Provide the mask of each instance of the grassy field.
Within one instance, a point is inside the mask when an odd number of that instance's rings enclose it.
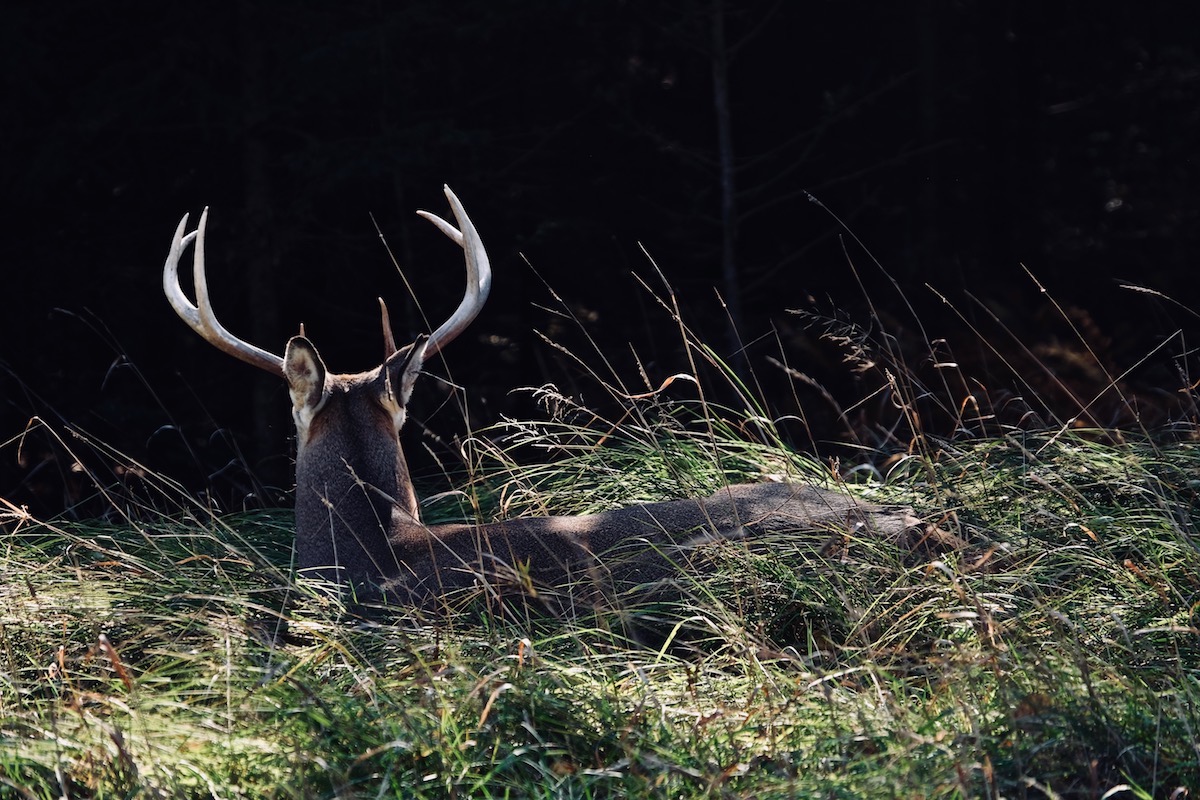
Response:
[[[943,797],[1167,797],[1200,775],[1200,560],[1194,522],[1200,451],[1193,443],[1100,445],[1079,434],[1012,434],[911,459],[889,482],[848,487],[867,500],[910,503],[974,543],[954,557],[913,563],[880,542],[854,541],[834,560],[774,541],[766,552],[729,544],[725,569],[687,585],[686,600],[667,617],[686,623],[650,645],[625,640],[620,622],[637,607],[557,619],[536,612],[495,614],[477,604],[449,619],[420,619],[402,612],[363,620],[288,579],[291,515],[281,510],[212,518],[194,506],[163,517],[143,512],[109,525],[43,524],[8,509],[0,561],[0,795],[20,797]],[[479,492],[495,513],[503,496],[566,512],[688,491],[719,475],[699,468],[678,478],[699,436],[675,415],[664,425],[628,429],[598,448],[575,429],[522,429],[523,436],[552,437],[577,453],[547,470],[494,464]],[[801,461],[771,449],[724,442],[721,460],[741,479],[755,467],[774,472]],[[627,459],[638,460],[647,479],[631,487],[620,481]],[[660,454],[661,469],[646,469],[649,453]]]
[[[712,573],[682,578],[673,606],[584,609],[564,619],[529,606],[465,602],[452,614],[432,619],[404,609],[361,616],[290,577],[292,513],[267,511],[219,516],[153,474],[134,497],[112,494],[107,523],[39,522],[11,504],[0,509],[0,797],[813,798],[1047,797],[1182,798],[1200,790],[1200,543],[1196,521],[1200,447],[1187,437],[1115,436],[1065,425],[1036,433],[994,423],[989,432],[944,441],[918,430],[917,393],[896,382],[895,360],[885,375],[911,438],[875,471],[813,462],[787,449],[745,385],[729,380],[743,407],[720,409],[690,379],[636,393],[610,383],[623,412],[607,420],[544,388],[545,420],[506,423],[465,443],[460,489],[426,505],[428,520],[585,512],[645,500],[698,495],[725,482],[786,477],[839,486],[871,502],[908,505],[971,544],[942,557],[914,558],[881,541],[854,539],[825,556],[800,541],[736,542],[714,548]],[[685,375],[722,367],[701,344],[688,340],[700,360]]]

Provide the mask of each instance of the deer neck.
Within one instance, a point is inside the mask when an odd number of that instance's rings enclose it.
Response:
[[[361,584],[378,580],[380,575],[394,573],[396,556],[390,542],[409,536],[421,527],[419,508],[406,461],[390,419],[358,419],[363,404],[339,404],[335,396],[324,411],[313,419],[312,426],[299,437],[296,467],[296,520],[298,568],[317,577],[346,584]]]

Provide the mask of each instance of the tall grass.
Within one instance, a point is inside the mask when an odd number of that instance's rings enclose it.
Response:
[[[217,516],[158,475],[145,475],[138,493],[111,492],[106,523],[43,522],[10,505],[0,512],[0,796],[29,797],[1182,797],[1200,789],[1200,557],[1195,520],[1200,450],[1185,438],[1079,428],[1041,414],[1044,425],[1010,425],[1001,409],[1011,401],[988,396],[943,359],[929,382],[895,338],[877,342],[841,324],[827,328],[878,376],[873,397],[894,415],[854,429],[862,447],[824,464],[793,451],[754,374],[738,375],[686,327],[669,292],[662,298],[688,352],[673,376],[641,374],[641,386],[625,385],[614,367],[592,370],[605,402],[586,407],[548,386],[535,390],[545,412],[540,420],[506,420],[462,442],[462,473],[425,507],[429,520],[588,512],[644,500],[694,496],[728,482],[784,477],[836,485],[876,502],[909,504],[971,545],[941,558],[914,559],[865,536],[823,553],[784,538],[714,547],[712,573],[689,580],[653,641],[627,639],[622,607],[558,618],[541,611],[497,614],[480,607],[452,618],[425,618],[402,609],[365,618],[290,577],[291,514],[283,510]],[[599,353],[577,355],[581,364],[606,363]]]

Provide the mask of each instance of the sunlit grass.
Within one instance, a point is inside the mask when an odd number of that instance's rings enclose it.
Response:
[[[136,790],[163,796],[671,796],[993,796],[1102,793],[1122,783],[1159,795],[1191,783],[1200,765],[1200,625],[1196,619],[1200,566],[1191,520],[1200,450],[1191,444],[1101,446],[1077,436],[1023,436],[946,449],[935,464],[938,491],[909,484],[908,497],[957,497],[958,506],[922,510],[951,515],[975,545],[949,559],[911,564],[879,542],[854,541],[834,560],[776,541],[764,552],[730,547],[728,567],[697,583],[678,616],[688,621],[687,647],[631,644],[603,616],[574,620],[451,619],[419,624],[404,615],[363,620],[286,579],[289,515],[283,512],[106,526],[51,525],[9,519],[3,558],[1,781],[20,797],[125,796]],[[614,489],[568,456],[563,471],[605,501]],[[545,469],[523,476],[535,486]]]

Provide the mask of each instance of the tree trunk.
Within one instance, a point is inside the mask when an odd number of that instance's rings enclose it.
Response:
[[[746,358],[741,350],[740,331],[742,322],[741,293],[736,254],[737,224],[734,152],[730,103],[729,70],[729,53],[725,37],[725,17],[723,0],[712,0],[710,27],[712,53],[711,60],[718,149],[720,212],[722,292],[729,318],[728,345],[731,365],[741,373]]]

